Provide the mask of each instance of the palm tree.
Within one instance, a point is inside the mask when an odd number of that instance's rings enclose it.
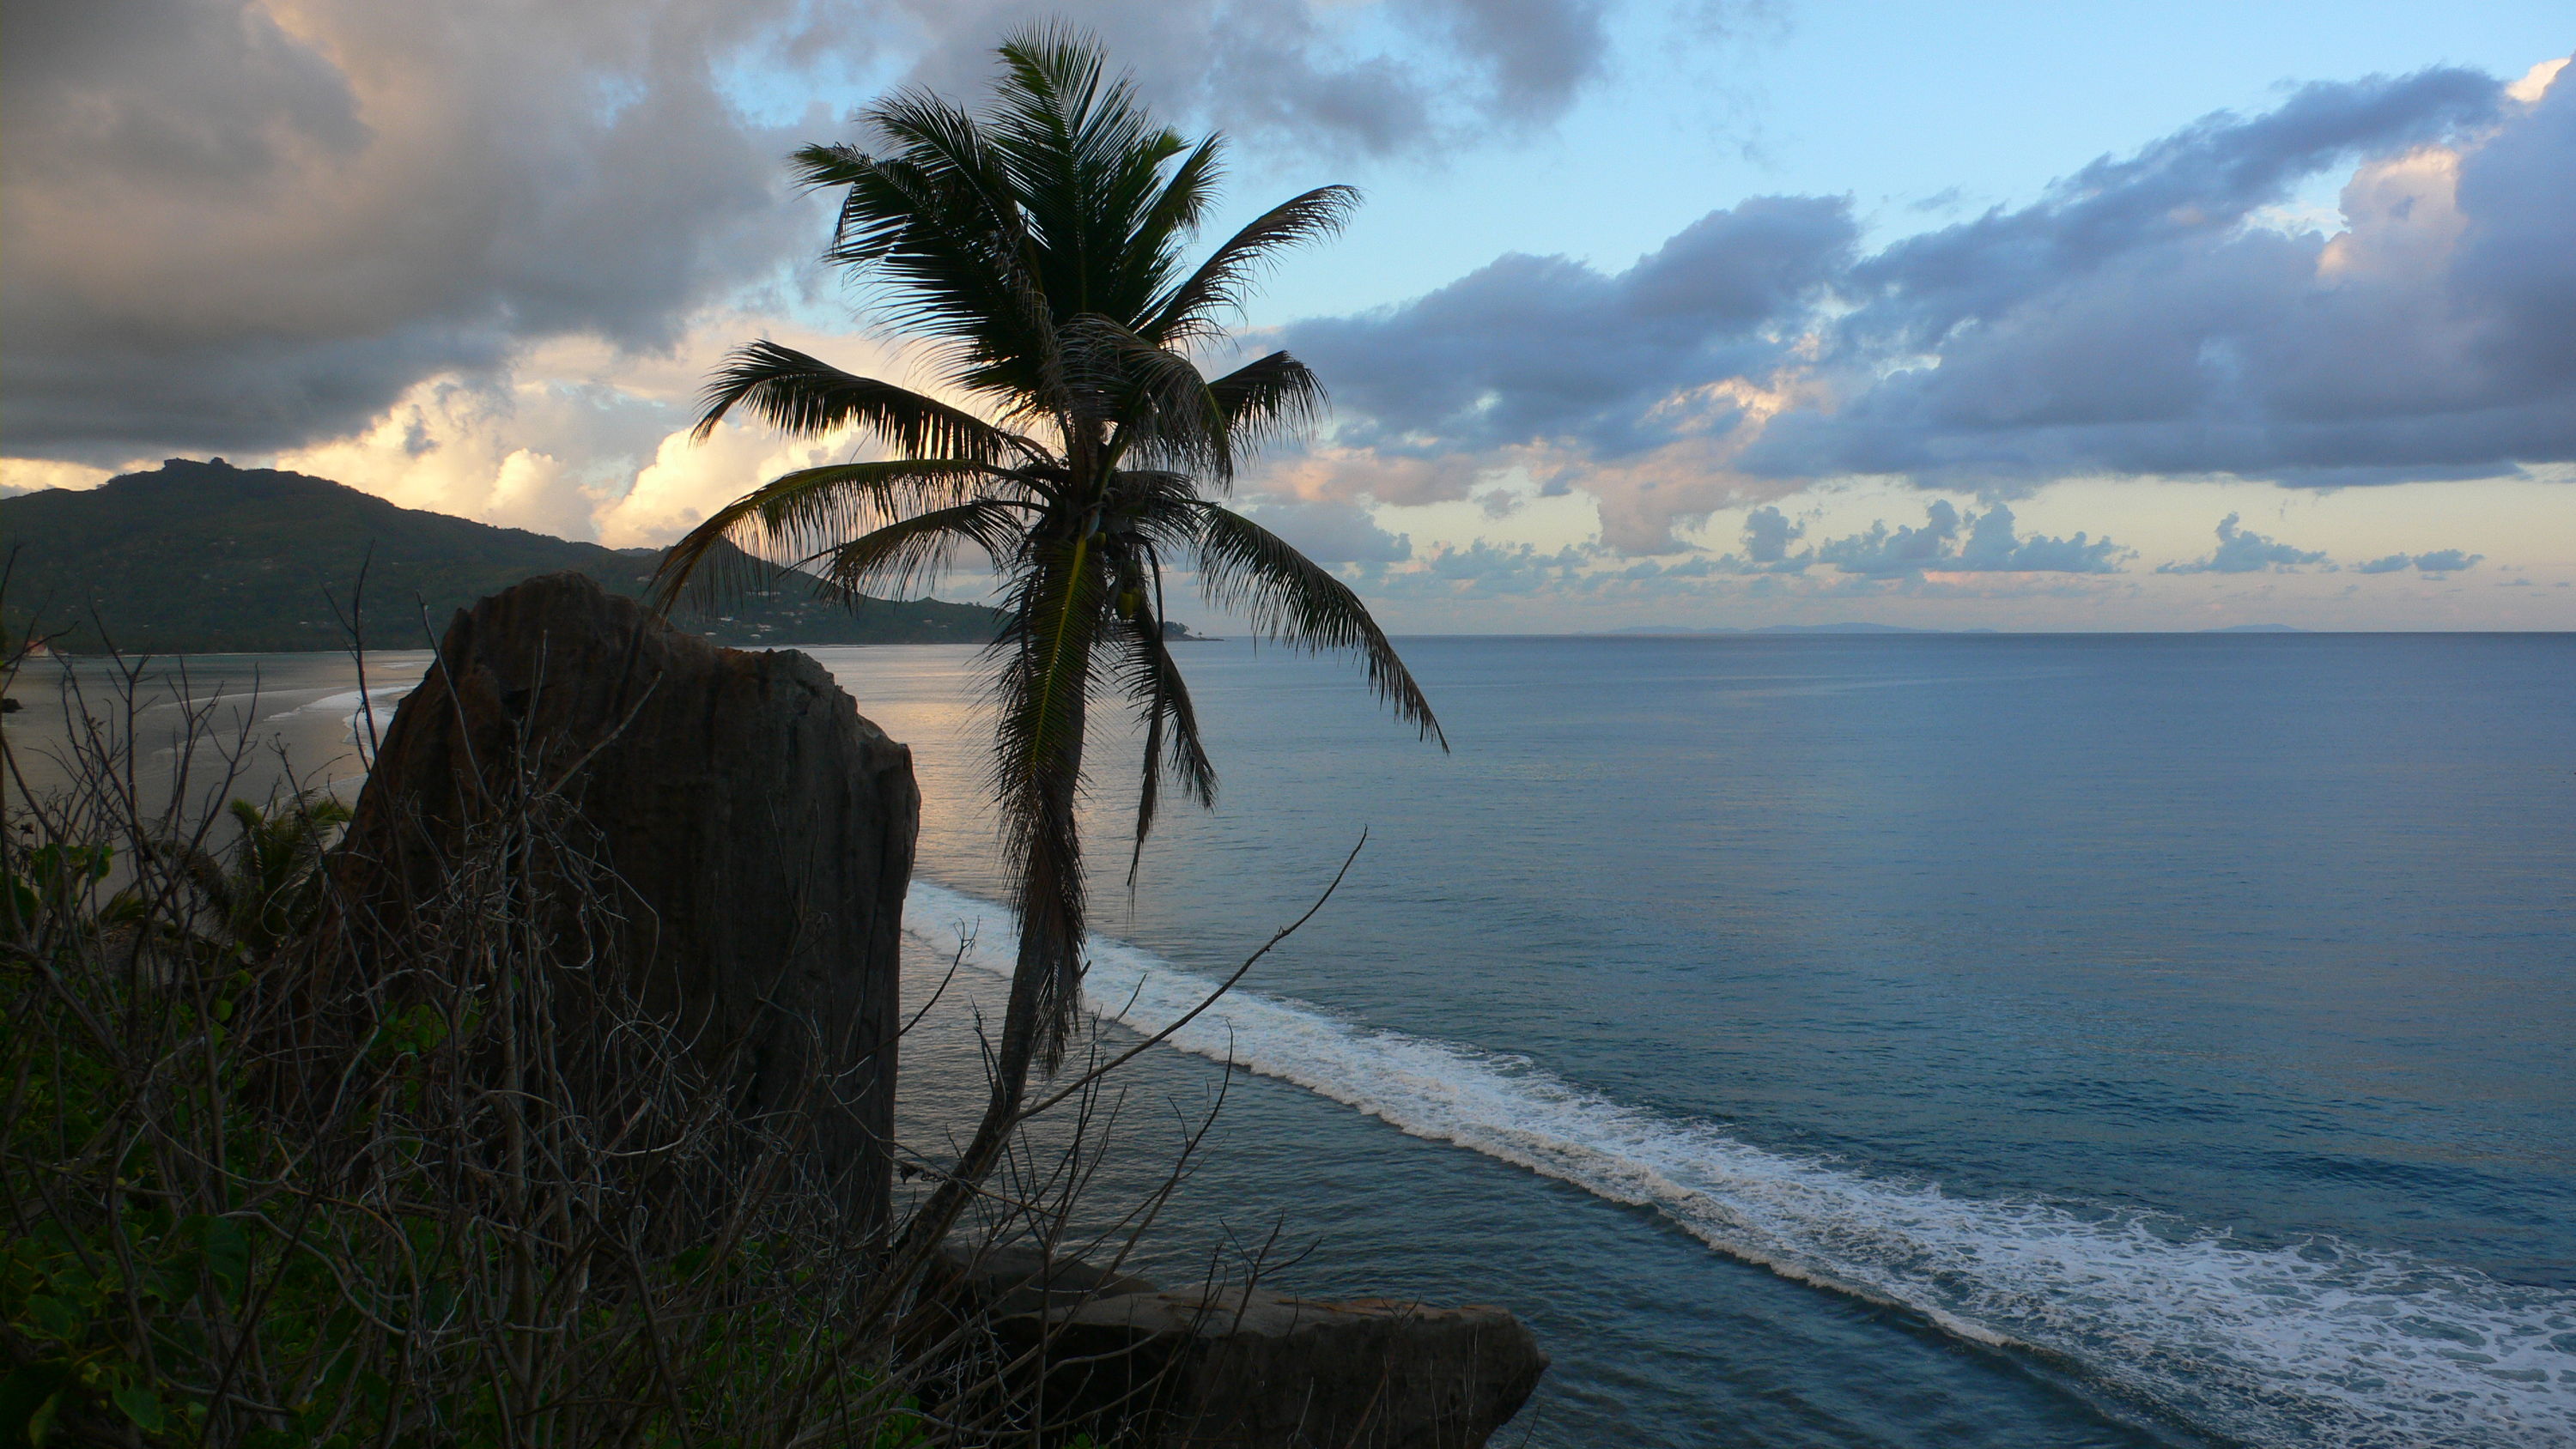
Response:
[[[313,929],[325,905],[327,852],[351,818],[350,808],[326,793],[299,790],[265,808],[236,798],[227,807],[239,834],[227,852],[217,854],[188,839],[173,837],[151,842],[146,848],[176,868],[191,897],[191,906],[166,933],[168,943],[207,961],[233,966],[268,961]],[[105,915],[111,923],[144,928],[156,915],[141,886],[129,886],[110,900]]]
[[[1255,219],[1192,269],[1181,254],[1212,202],[1223,142],[1213,135],[1193,144],[1153,121],[1124,80],[1107,80],[1096,43],[1052,27],[1004,43],[995,98],[980,115],[923,92],[899,93],[863,115],[878,146],[812,145],[793,159],[807,188],[846,189],[827,259],[878,286],[884,323],[934,347],[945,383],[978,406],[957,407],[765,341],[736,350],[710,382],[700,438],[739,408],[803,438],[854,427],[896,456],[789,472],[718,511],[665,554],[655,597],[666,608],[695,576],[721,574],[736,550],[794,561],[839,589],[911,592],[966,549],[988,556],[1000,578],[1008,622],[993,644],[991,780],[1014,867],[1021,936],[986,1115],[959,1163],[915,1220],[914,1237],[942,1235],[1008,1141],[1032,1065],[1059,1066],[1080,999],[1086,885],[1076,817],[1088,711],[1095,696],[1124,697],[1146,726],[1134,851],[1140,854],[1166,781],[1203,806],[1213,803],[1217,780],[1163,626],[1166,569],[1193,569],[1205,594],[1278,643],[1359,655],[1373,691],[1425,737],[1446,744],[1427,700],[1356,594],[1284,541],[1219,502],[1246,450],[1312,420],[1324,396],[1315,376],[1281,351],[1209,380],[1190,350],[1218,338],[1257,271],[1285,248],[1335,233],[1358,197],[1346,186],[1310,190]]]

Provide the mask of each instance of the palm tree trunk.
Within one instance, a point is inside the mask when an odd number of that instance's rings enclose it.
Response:
[[[943,1242],[1005,1152],[1025,1099],[1029,1073],[1047,1042],[1053,1022],[1069,1018],[1074,1007],[1058,994],[1071,988],[1081,951],[1083,886],[1075,806],[1081,772],[1083,703],[1077,695],[1072,708],[1074,728],[1035,782],[1039,821],[1022,864],[1020,940],[985,1112],[957,1163],[910,1220],[887,1266],[896,1284],[908,1280]]]

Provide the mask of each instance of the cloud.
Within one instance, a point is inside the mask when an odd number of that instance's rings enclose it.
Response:
[[[2021,536],[2011,507],[1998,502],[1981,513],[1964,512],[1946,499],[1929,503],[1921,526],[1874,521],[1869,529],[1792,552],[1789,546],[1807,532],[1773,505],[1750,510],[1742,530],[1742,552],[1715,559],[1713,569],[1727,574],[1800,574],[1825,564],[1839,573],[1874,578],[1919,577],[1926,574],[2114,574],[2136,551],[2080,531],[2070,537]]]
[[[1586,570],[1593,558],[1588,551],[1570,546],[1546,553],[1529,544],[1499,545],[1480,538],[1465,547],[1446,546],[1432,550],[1416,569],[1380,575],[1375,591],[1401,596],[1523,596],[1581,588],[1589,581]]]
[[[2065,476],[2226,475],[2312,487],[2498,476],[2576,457],[2576,187],[2576,84],[2443,69],[2303,87],[2266,114],[2216,114],[2125,157],[2103,157],[2034,201],[1860,253],[1849,203],[1832,197],[1761,196],[1709,214],[1622,272],[1563,258],[1509,255],[1408,303],[1362,315],[1301,321],[1282,334],[1335,388],[1338,452],[1475,469],[1531,468],[1600,499],[1605,540],[1630,553],[1670,551],[1675,524],[1849,474],[1901,475],[1917,484],[2010,495]],[[2284,206],[2309,179],[2349,167],[2335,234],[2283,228]]]
[[[1345,502],[1288,500],[1254,502],[1242,510],[1247,517],[1292,544],[1312,560],[1325,565],[1395,563],[1411,558],[1413,553],[1410,536],[1391,533],[1379,527],[1366,509]]]
[[[456,0],[431,6],[383,0],[9,0],[0,78],[0,355],[12,454],[109,466],[170,451],[266,453],[361,436],[433,378],[498,386],[529,347],[587,337],[645,356],[666,352],[704,309],[773,286],[772,314],[812,279],[785,270],[817,247],[825,214],[788,187],[779,158],[795,144],[847,132],[830,97],[861,100],[890,76],[976,94],[990,81],[992,43],[1059,5],[898,0]],[[1357,7],[1320,0],[1114,0],[1081,15],[1178,115],[1281,148],[1386,154],[1432,149],[1477,132],[1547,124],[1601,73],[1608,44],[1599,0],[1393,0]]]
[[[900,7],[923,42],[909,79],[955,93],[980,88],[989,76],[993,40],[1027,23],[1073,15],[1102,37],[1152,100],[1173,113],[1209,118],[1256,146],[1302,154],[1387,155],[1466,142],[1495,130],[1524,131],[1551,124],[1604,72],[1610,45],[1604,0],[1399,0],[1354,6],[1321,0],[1100,0],[1073,11],[1048,0],[906,0]],[[1721,15],[1743,7],[1724,2]]]
[[[701,443],[682,431],[663,437],[650,463],[641,469],[630,488],[597,510],[596,528],[599,541],[614,548],[663,545],[760,483],[795,469],[841,462],[855,455],[848,436],[805,441],[784,441],[771,429],[726,423]]]
[[[1682,432],[1724,429],[1752,405],[1729,391],[1688,396],[1691,389],[1769,368],[1790,344],[1769,332],[1770,324],[1815,300],[1849,257],[1858,229],[1841,199],[1763,197],[1708,215],[1623,272],[1608,275],[1568,258],[1508,255],[1422,298],[1376,313],[1301,322],[1283,330],[1283,341],[1330,381],[1341,420],[1334,442],[1401,456],[1495,449],[1521,444],[1575,442],[1597,457],[1617,459],[1648,451]]]
[[[659,439],[679,425],[675,411],[617,386],[537,376],[448,374],[432,377],[408,389],[366,429],[343,437],[276,453],[277,467],[347,483],[402,505],[578,539],[595,534],[594,513],[621,492],[636,455],[649,455]]]
[[[2446,549],[2412,555],[2399,553],[2355,565],[2353,571],[2363,574],[2397,573],[2411,567],[2428,574],[2444,574],[2463,571],[2473,567],[2484,559],[2484,554],[2470,554],[2458,549]]]
[[[1749,511],[1743,530],[1745,558],[1756,565],[1779,565],[1789,562],[1788,545],[1804,534],[1803,526],[1792,522],[1776,507],[1766,507]]]
[[[1367,487],[1367,472],[1347,459],[1402,460],[1452,476],[1518,468],[1549,494],[1577,487],[1600,500],[1605,536],[1630,553],[1674,551],[1673,527],[1732,504],[1789,490],[1734,477],[1729,461],[1741,429],[1796,403],[1795,382],[1771,383],[1803,345],[1778,325],[1824,299],[1827,284],[1850,261],[1858,227],[1843,199],[1758,197],[1704,217],[1625,270],[1609,274],[1566,258],[1510,255],[1419,299],[1372,314],[1301,321],[1278,334],[1332,386],[1337,421],[1329,441],[1347,484]],[[1382,502],[1425,501],[1371,490]]]
[[[1864,472],[2024,486],[2072,474],[2224,474],[2318,487],[2494,475],[2576,454],[2576,289],[2568,283],[2566,187],[2543,181],[2576,168],[2576,88],[2554,86],[2533,105],[2509,101],[2490,77],[2452,69],[2305,89],[2268,115],[2214,117],[2124,160],[2096,162],[2036,204],[1901,241],[1856,267],[1828,357],[1843,403],[1780,420],[1741,460],[1747,472]],[[2353,161],[2338,234],[2285,233],[2250,221],[2307,177]]]
[[[125,0],[105,5],[11,7],[6,100],[0,286],[12,451],[104,463],[147,446],[260,452],[358,432],[425,378],[495,371],[527,340],[586,334],[639,350],[666,347],[690,310],[762,273],[813,235],[809,208],[788,194],[776,159],[786,138],[746,125],[722,94],[716,66],[758,38],[776,6],[572,0],[533,11],[492,0],[415,7],[342,0]]]
[[[2239,514],[2229,513],[2216,527],[2217,546],[2211,555],[2195,561],[2162,563],[2156,570],[2159,574],[2290,572],[2306,566],[2329,563],[2326,552],[2305,550],[2241,528]]]
[[[1747,513],[1742,551],[1718,555],[1701,549],[1679,557],[1635,558],[1600,542],[1549,548],[1484,540],[1436,544],[1403,561],[1346,565],[1339,571],[1373,601],[1418,605],[1510,601],[1517,606],[1620,609],[1674,603],[1701,605],[1716,600],[2002,598],[2101,593],[2094,576],[2117,573],[2133,551],[2080,534],[2068,539],[2020,535],[2008,506],[1967,514],[1945,499],[1934,501],[1921,527],[1877,524],[1867,531],[1800,549],[1790,547],[1807,532],[1776,507],[1762,506]]]
[[[79,490],[95,487],[118,473],[151,467],[155,460],[135,459],[125,468],[110,468],[48,460],[17,458],[0,458],[0,489],[11,495],[34,492],[57,488]]]
[[[2017,522],[2009,506],[1998,503],[1981,514],[1963,514],[1947,500],[1935,500],[1927,506],[1925,523],[1919,527],[1900,525],[1892,530],[1882,520],[1863,533],[1823,542],[1812,551],[1812,562],[1827,564],[1844,573],[1881,577],[1942,573],[2117,573],[2121,561],[2135,554],[2107,539],[2092,540],[2084,531],[2067,538],[2017,536]]]

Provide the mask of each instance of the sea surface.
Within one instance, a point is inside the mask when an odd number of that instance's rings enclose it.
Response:
[[[1111,1048],[1172,1022],[1321,893],[1366,833],[1340,889],[1231,994],[1119,1074],[1115,1147],[1087,1187],[1097,1204],[1145,1203],[1197,1133],[1188,1174],[1156,1218],[1138,1263],[1166,1279],[1259,1255],[1286,1291],[1505,1304],[1534,1325],[1555,1364],[1506,1445],[2576,1446],[2576,635],[1430,638],[1399,641],[1447,727],[1447,752],[1394,725],[1344,666],[1238,642],[1180,645],[1224,791],[1209,814],[1167,800],[1131,891],[1124,880],[1138,735],[1111,721],[1094,732],[1096,899],[1090,989]],[[905,1047],[905,1131],[929,1147],[974,1104],[974,1030],[997,1016],[1009,945],[969,649],[818,649],[870,717],[913,747],[926,798],[906,988],[930,1012]],[[275,655],[192,660],[190,682],[346,789],[354,683],[345,660]],[[377,666],[385,705],[421,667],[410,655]]]

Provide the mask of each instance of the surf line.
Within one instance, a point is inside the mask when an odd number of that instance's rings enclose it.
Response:
[[[1347,1021],[1308,1004],[1238,988],[1168,1039],[1177,1049],[1292,1083],[1421,1137],[1465,1147],[1622,1204],[1653,1209],[1714,1250],[1797,1281],[1910,1312],[1965,1340],[2033,1352],[2206,1429],[2260,1444],[2382,1445],[2576,1443],[2576,1347],[2556,1343],[2576,1314],[2576,1298],[2501,1283],[2467,1269],[2330,1243],[2263,1249],[2159,1219],[2037,1202],[1968,1198],[1746,1143],[1714,1127],[1624,1105],[1514,1058]],[[1093,1008],[1144,1034],[1159,1031],[1200,1003],[1215,982],[1130,944],[1093,935],[1086,989]],[[1008,908],[916,879],[906,906],[906,931],[944,957],[973,937],[965,964],[1006,978],[1017,926]]]

